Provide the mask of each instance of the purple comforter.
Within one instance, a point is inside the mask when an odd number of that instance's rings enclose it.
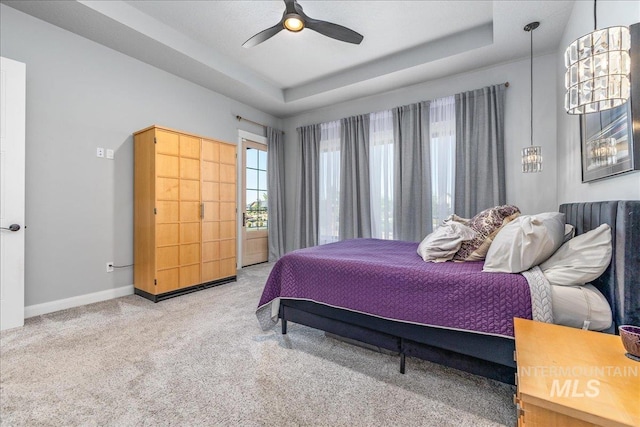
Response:
[[[371,239],[355,239],[294,251],[281,258],[274,267],[265,286],[257,312],[264,311],[277,298],[303,299],[395,320],[513,337],[513,317],[532,319],[530,290],[526,279],[520,274],[482,273],[483,262],[446,263],[425,263],[416,253],[417,243]]]

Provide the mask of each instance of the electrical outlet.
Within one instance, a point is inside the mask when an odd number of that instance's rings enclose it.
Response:
[[[100,147],[98,147],[96,152],[96,156],[100,158],[104,158],[105,154],[104,152],[104,148]]]
[[[114,266],[113,262],[107,262],[106,265],[106,272],[109,273],[113,272],[114,270]]]

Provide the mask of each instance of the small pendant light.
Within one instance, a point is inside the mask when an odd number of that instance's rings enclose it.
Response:
[[[538,22],[533,22],[528,24],[524,27],[524,31],[531,32],[530,65],[530,74],[531,78],[530,83],[530,113],[531,117],[530,124],[530,137],[531,139],[530,146],[522,149],[522,172],[527,173],[541,172],[543,168],[542,162],[543,160],[541,153],[541,146],[534,146],[533,143],[533,30],[539,27],[540,23]]]

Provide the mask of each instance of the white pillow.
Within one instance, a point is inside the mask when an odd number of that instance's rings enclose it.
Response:
[[[558,212],[549,212],[535,215],[521,215],[503,227],[495,237],[487,253],[483,271],[488,272],[495,272],[518,273],[540,264],[548,258],[562,245],[565,233],[565,215]]]
[[[418,247],[417,252],[422,258],[425,261],[442,262],[451,260],[459,249],[463,241],[469,240],[475,238],[475,232],[469,227],[459,222],[453,220],[446,221],[433,232],[425,237]]]
[[[612,321],[612,312],[609,304],[605,297],[593,285],[579,286],[557,286],[551,285],[552,299],[553,322],[556,324],[578,328],[582,328],[586,325],[589,330],[601,331],[610,328]]]
[[[612,251],[611,242],[611,230],[609,224],[603,224],[595,229],[575,237],[565,243],[546,261],[539,266],[551,284],[568,286],[585,284],[598,278],[606,270],[610,263]]]

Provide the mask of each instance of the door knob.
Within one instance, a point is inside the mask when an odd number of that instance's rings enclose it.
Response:
[[[0,227],[0,229],[7,230],[14,232],[15,232],[21,229],[20,225],[16,224],[11,224],[8,228],[6,227]]]

